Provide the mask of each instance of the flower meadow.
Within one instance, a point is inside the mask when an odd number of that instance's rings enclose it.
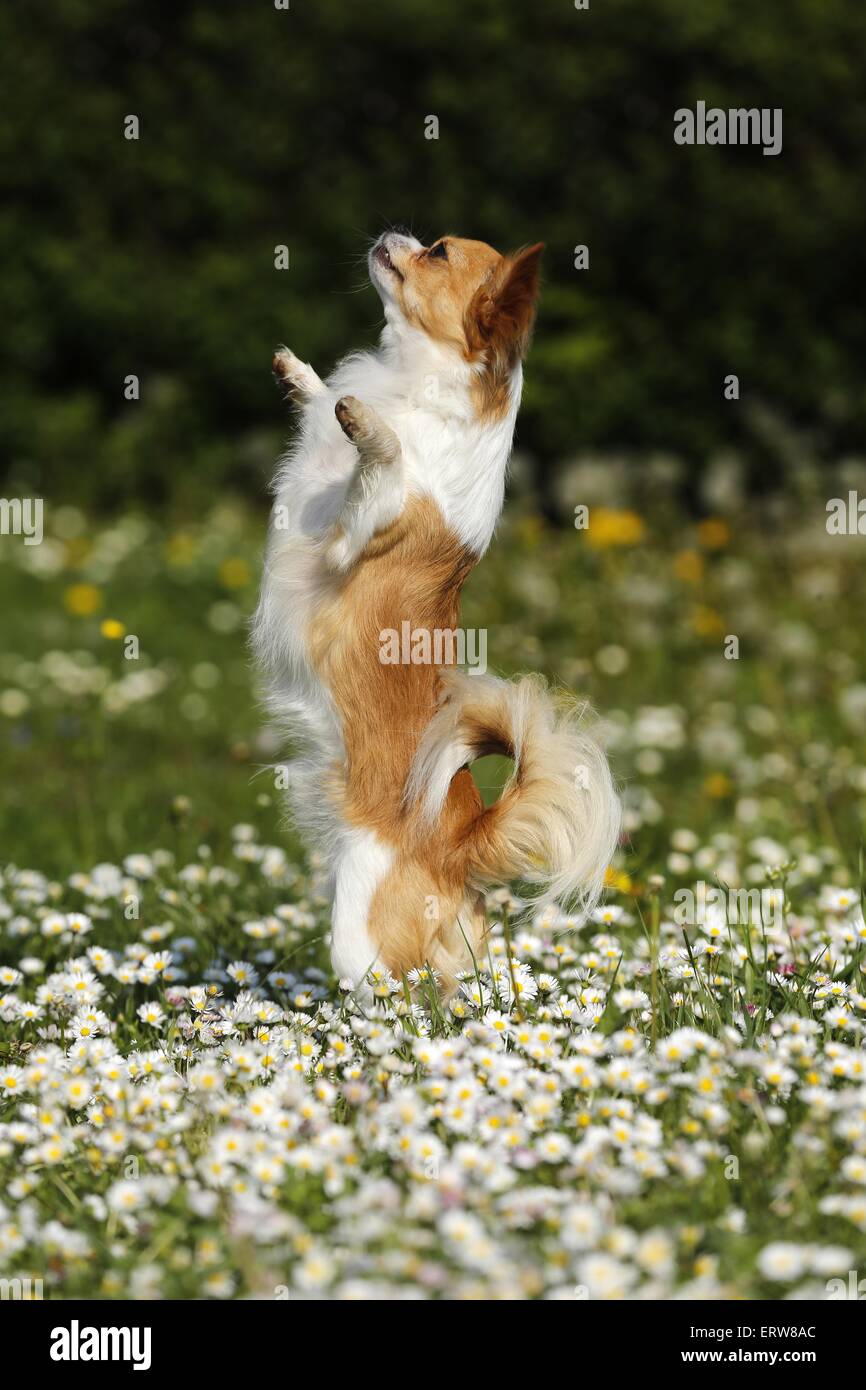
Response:
[[[257,709],[244,648],[244,624],[254,602],[262,521],[228,505],[178,531],[137,516],[99,527],[74,508],[48,509],[42,546],[1,542],[0,593],[8,619],[0,669],[0,730],[5,768],[0,879],[0,1277],[42,1279],[45,1297],[371,1299],[819,1299],[845,1297],[866,1272],[866,992],[861,850],[866,779],[862,539],[828,537],[821,498],[807,491],[759,519],[733,507],[697,522],[644,501],[590,506],[587,530],[554,531],[517,505],[465,596],[464,622],[487,629],[494,670],[541,669],[590,698],[602,714],[627,820],[605,901],[586,922],[529,899],[518,883],[491,892],[489,947],[447,1000],[424,970],[402,980],[374,975],[372,1002],[362,1003],[329,973],[324,864],[307,859],[282,819],[272,766],[280,754]],[[485,760],[478,779],[492,797],[504,769]]]

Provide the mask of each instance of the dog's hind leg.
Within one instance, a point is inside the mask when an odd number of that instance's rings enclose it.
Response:
[[[405,475],[400,441],[395,433],[374,410],[354,397],[346,395],[336,403],[335,414],[345,434],[357,448],[359,457],[339,516],[333,527],[326,553],[327,562],[333,569],[346,570],[358,559],[373,536],[396,520],[402,509],[405,496]]]

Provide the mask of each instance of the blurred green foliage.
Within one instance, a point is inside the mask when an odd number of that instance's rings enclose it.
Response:
[[[193,508],[225,486],[262,498],[284,423],[267,372],[271,347],[283,339],[323,371],[348,348],[375,340],[380,307],[363,280],[363,246],[388,221],[409,223],[425,239],[449,229],[506,246],[540,238],[547,242],[547,280],[519,435],[543,479],[575,448],[675,451],[697,473],[711,450],[733,445],[762,479],[783,467],[747,406],[761,403],[805,435],[818,456],[842,455],[863,438],[862,313],[858,270],[864,231],[862,56],[866,47],[866,8],[852,0],[593,0],[587,12],[564,0],[382,0],[291,0],[291,8],[200,0],[57,0],[50,6],[6,6],[0,18],[3,195],[0,227],[3,407],[0,444],[16,489],[111,506],[132,498]],[[751,147],[681,148],[673,143],[673,112],[700,99],[716,105],[783,107],[785,148],[777,159]],[[723,401],[722,380],[731,371],[741,377],[740,405]],[[125,402],[122,381],[131,372],[141,377],[141,400]],[[291,270],[274,270],[274,246],[290,246]],[[590,247],[589,270],[574,270],[574,246]],[[123,138],[126,115],[140,117],[140,140]],[[440,139],[423,138],[428,114],[440,117]]]
[[[638,877],[664,870],[673,832],[686,826],[707,845],[715,834],[748,842],[767,835],[794,855],[831,848],[844,866],[842,884],[858,881],[858,851],[866,836],[866,792],[862,732],[866,722],[866,576],[860,536],[827,538],[823,501],[815,493],[746,506],[728,518],[697,521],[659,501],[634,512],[595,512],[596,530],[553,529],[520,503],[509,505],[493,546],[466,583],[461,622],[486,634],[489,670],[496,675],[538,670],[602,711],[611,761],[626,808],[625,868]],[[0,759],[4,771],[0,813],[0,851],[19,865],[60,875],[166,844],[189,858],[202,840],[223,854],[234,822],[256,822],[267,840],[299,848],[280,826],[282,799],[272,772],[288,750],[265,726],[245,645],[258,587],[265,518],[251,509],[222,502],[199,517],[171,527],[138,510],[98,523],[75,507],[48,507],[43,544],[30,547],[15,537],[0,546]],[[473,769],[487,800],[495,799],[506,771],[501,760],[482,759]],[[175,843],[177,797],[190,801],[183,842]],[[726,633],[739,635],[739,659],[726,660]],[[127,634],[136,635],[138,656],[127,654]]]

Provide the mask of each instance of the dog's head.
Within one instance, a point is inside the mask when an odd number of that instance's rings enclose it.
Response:
[[[369,255],[370,276],[382,299],[389,323],[396,329],[406,327],[459,354],[467,362],[501,383],[512,373],[527,351],[539,288],[541,243],[505,256],[483,242],[445,235],[427,246],[402,231],[388,231],[377,240]]]

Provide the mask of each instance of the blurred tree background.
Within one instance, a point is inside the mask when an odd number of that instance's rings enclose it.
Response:
[[[542,238],[547,244],[547,279],[519,436],[544,491],[573,452],[675,454],[693,480],[719,449],[736,449],[754,487],[783,478],[790,431],[818,458],[838,458],[862,444],[864,422],[861,258],[866,220],[864,195],[866,7],[852,0],[598,0],[581,12],[568,0],[294,0],[282,11],[270,1],[56,0],[49,6],[6,6],[0,19],[3,196],[0,223],[3,406],[0,435],[6,490],[111,507],[134,501],[181,513],[227,491],[262,501],[285,423],[268,375],[271,348],[282,340],[324,372],[346,349],[376,340],[380,306],[362,270],[365,243],[388,222],[407,222],[425,240],[448,230],[506,246]],[[711,105],[783,108],[784,151],[773,159],[754,147],[677,147],[672,113],[701,99]],[[725,374],[738,374],[743,398],[736,406],[722,398]],[[129,373],[141,377],[141,400],[125,401],[122,384]],[[290,270],[274,269],[274,246],[289,246]],[[140,118],[140,139],[123,138],[128,114]],[[577,244],[589,246],[589,269],[573,268]],[[425,116],[440,121],[439,140],[424,139]]]

